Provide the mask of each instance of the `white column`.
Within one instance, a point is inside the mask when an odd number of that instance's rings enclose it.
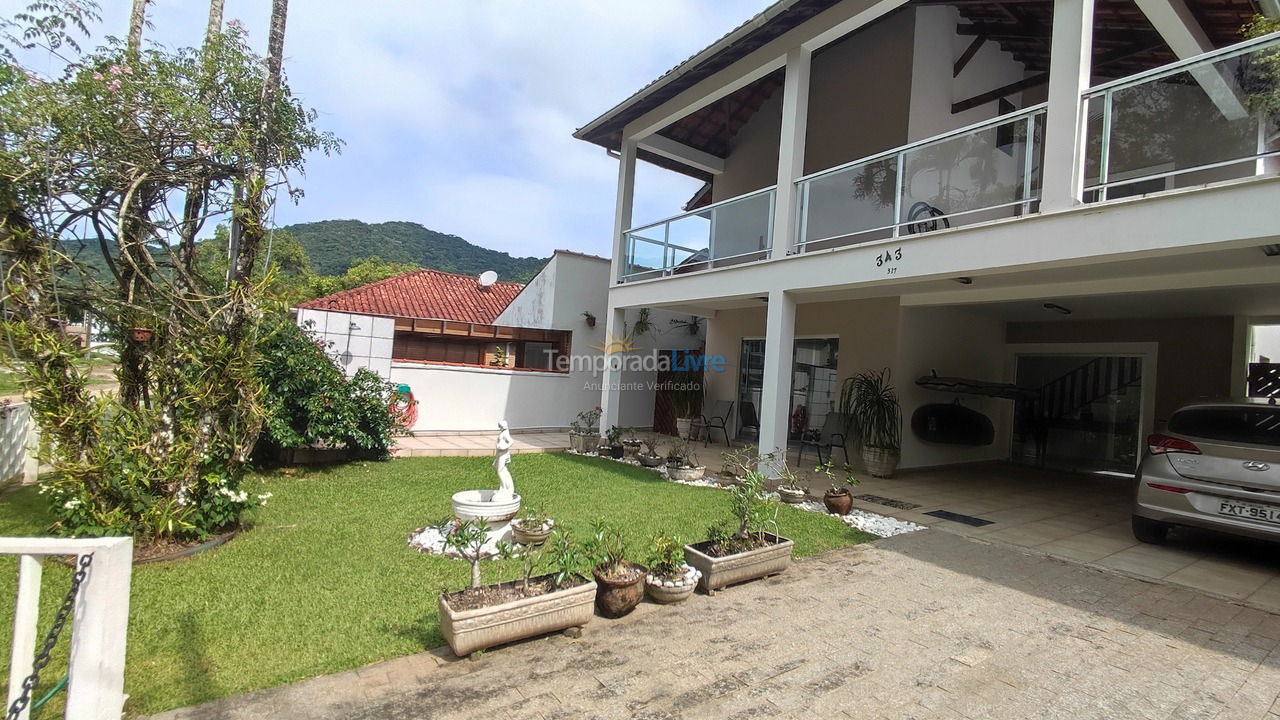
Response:
[[[611,426],[619,425],[621,398],[621,383],[622,379],[621,362],[623,355],[617,352],[606,354],[605,368],[602,374],[601,399],[600,403],[601,411],[600,429],[602,433]],[[612,349],[614,340],[620,340],[623,336],[625,324],[625,309],[611,307],[607,313],[604,346]]]
[[[84,718],[88,720],[117,720],[121,717],[124,698],[123,690],[129,605],[133,542],[131,538],[107,538],[102,547],[93,550],[93,561],[76,599],[74,613],[75,623],[71,641],[67,695],[65,714],[67,718]]]
[[[761,455],[777,450],[784,454],[786,449],[790,415],[790,400],[793,366],[795,313],[796,305],[794,298],[782,290],[773,290],[769,294],[764,354],[763,383],[761,395],[759,445]]]
[[[37,635],[43,557],[24,554],[20,555],[18,588],[14,614],[14,622],[10,654],[11,658],[9,678],[7,707],[11,707],[23,691],[22,683],[32,671]],[[27,720],[30,715],[30,704],[18,716],[18,720]]]
[[[633,139],[624,137],[621,143],[613,241],[612,276],[615,282],[619,281],[623,275],[626,261],[626,251],[625,232],[632,226],[636,160],[638,143]]]
[[[1047,112],[1044,140],[1045,150],[1043,165],[1041,211],[1046,212],[1064,210],[1080,204],[1082,198],[1085,116],[1080,95],[1089,88],[1093,29],[1094,0],[1054,0]]]
[[[794,181],[803,176],[809,95],[809,83],[812,52],[803,48],[795,48],[787,54],[783,97],[776,194],[772,244],[775,258],[785,256],[795,247],[797,239],[799,200]]]

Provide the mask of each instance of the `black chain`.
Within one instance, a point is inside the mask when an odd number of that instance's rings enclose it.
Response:
[[[46,634],[43,645],[35,656],[32,673],[22,681],[22,692],[9,708],[5,720],[16,720],[30,703],[31,694],[38,684],[41,671],[49,664],[53,650],[65,623],[72,611],[77,594],[92,562],[93,554],[80,555],[77,569],[72,578],[70,587],[54,619],[52,626]]]

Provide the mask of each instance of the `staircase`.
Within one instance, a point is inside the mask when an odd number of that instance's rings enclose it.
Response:
[[[1088,406],[1113,394],[1124,394],[1128,389],[1140,382],[1142,373],[1142,358],[1106,356],[1097,358],[1043,385],[1038,392],[1037,405],[1041,419],[1051,421],[1072,417]]]

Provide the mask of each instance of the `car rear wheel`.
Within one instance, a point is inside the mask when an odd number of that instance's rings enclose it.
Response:
[[[1134,515],[1132,519],[1132,531],[1136,539],[1144,543],[1161,544],[1166,540],[1170,528],[1168,524]]]

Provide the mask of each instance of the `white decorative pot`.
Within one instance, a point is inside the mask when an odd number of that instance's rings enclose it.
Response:
[[[646,593],[651,600],[660,604],[670,604],[680,602],[688,598],[696,588],[702,575],[700,571],[687,564],[684,567],[684,575],[680,578],[673,580],[657,577],[651,574],[646,575],[645,583]]]
[[[874,477],[887,478],[892,477],[900,460],[900,452],[867,446],[862,446],[861,453],[867,471]]]
[[[697,546],[705,543],[685,546],[686,563],[701,571],[702,577],[698,586],[709,593],[729,585],[757,578],[780,573],[789,567],[794,544],[792,540],[769,534],[765,534],[773,542],[768,546],[717,558],[708,554]]]
[[[802,502],[806,499],[807,493],[804,489],[795,489],[784,487],[779,487],[778,491],[781,501],[788,504],[798,504]]]
[[[637,458],[642,466],[650,468],[659,467],[666,462],[665,458],[661,455],[652,455],[638,454]]]
[[[452,650],[461,658],[478,650],[567,628],[584,626],[593,618],[597,585],[593,580],[581,584],[535,597],[522,599],[489,607],[467,610],[454,610],[444,594],[439,597],[441,631]],[[521,581],[514,581],[503,585],[513,585]]]
[[[694,439],[690,437],[691,427],[693,420],[692,418],[677,418],[676,421],[677,437],[688,439]]]
[[[540,527],[529,529],[524,529],[518,519],[513,521],[511,526],[513,538],[515,542],[525,545],[540,545],[545,542],[550,535],[554,528],[554,520],[549,520]]]

